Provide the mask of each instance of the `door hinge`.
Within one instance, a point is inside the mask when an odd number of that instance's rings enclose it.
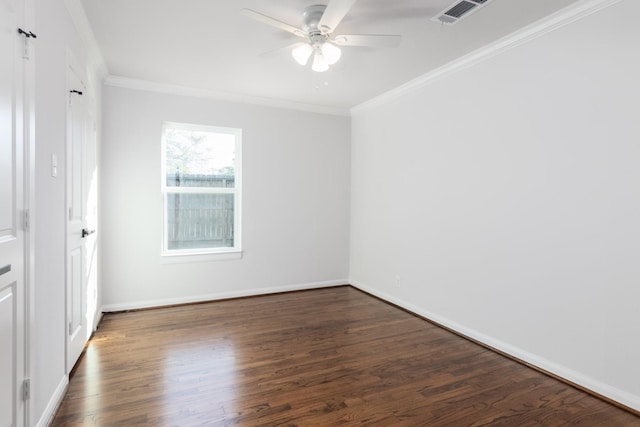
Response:
[[[24,231],[29,231],[30,223],[30,214],[28,209],[27,209],[25,210],[24,211],[24,216],[23,221]]]
[[[30,380],[29,378],[25,378],[23,382],[23,400],[25,400],[25,401],[30,399]]]
[[[71,320],[68,324],[68,335],[72,335],[73,331],[73,323]]]

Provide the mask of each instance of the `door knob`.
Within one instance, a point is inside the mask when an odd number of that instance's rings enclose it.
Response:
[[[11,271],[11,264],[9,264],[5,266],[0,268],[0,275],[2,275]]]
[[[82,230],[82,238],[84,238],[94,233],[95,233],[96,230],[89,230],[85,228],[83,229]]]

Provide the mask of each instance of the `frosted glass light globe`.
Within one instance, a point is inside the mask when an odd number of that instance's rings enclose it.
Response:
[[[304,44],[297,47],[292,50],[292,55],[296,62],[303,66],[306,65],[314,49],[308,44]]]
[[[328,42],[327,42],[322,45],[322,52],[328,64],[331,65],[337,63],[341,56],[341,49],[334,45]]]
[[[315,54],[314,55],[314,60],[312,66],[312,70],[316,72],[323,72],[328,70],[329,68],[327,61],[321,51],[322,50],[316,50]]]

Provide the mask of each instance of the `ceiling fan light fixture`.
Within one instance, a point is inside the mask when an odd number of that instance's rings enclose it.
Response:
[[[241,13],[246,16],[299,37],[306,38],[305,42],[295,44],[291,51],[294,60],[302,66],[306,66],[313,55],[311,69],[316,72],[322,72],[326,71],[340,60],[342,47],[360,46],[371,47],[395,47],[400,43],[401,35],[371,34],[347,35],[342,34],[334,37],[333,33],[358,0],[325,0],[326,5],[318,4],[307,6],[302,15],[302,26],[298,27],[292,25],[251,9],[242,9]],[[457,0],[461,2],[471,1],[478,4],[491,1],[492,0]]]
[[[329,69],[329,65],[321,50],[320,49],[316,49],[312,66],[312,70],[316,72],[323,72],[328,70]]]
[[[302,44],[292,50],[292,55],[296,62],[303,66],[306,65],[313,52],[313,48],[308,44]]]
[[[321,47],[322,53],[328,65],[332,65],[338,62],[341,56],[341,49],[338,47],[326,41]]]

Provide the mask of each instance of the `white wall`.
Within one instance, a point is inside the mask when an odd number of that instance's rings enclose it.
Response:
[[[627,0],[465,69],[460,70],[382,105],[358,108],[352,123],[352,204],[350,276],[355,284],[640,410],[640,124],[640,25],[640,2]]]
[[[326,283],[345,283],[348,276],[350,128],[350,118],[158,93],[105,85],[104,94],[102,178],[103,302],[108,310],[276,291]],[[163,264],[160,255],[161,239],[160,146],[162,121],[169,121],[238,128],[243,130],[243,258],[237,260]]]
[[[66,112],[67,86],[66,82],[67,54],[71,53],[82,67],[87,66],[89,54],[83,39],[75,30],[75,26],[62,0],[33,0],[34,28],[28,28],[39,36],[32,43],[34,49],[35,83],[31,89],[34,95],[35,179],[35,204],[32,208],[34,248],[32,287],[33,309],[31,315],[32,334],[31,365],[29,372],[32,384],[32,395],[30,405],[30,423],[44,425],[53,411],[67,381],[65,368],[66,330],[65,297],[65,178]],[[87,67],[87,78],[90,86],[86,93],[95,101],[93,108],[99,118],[100,85],[96,85],[97,75]],[[51,154],[56,153],[58,160],[58,175],[55,179],[51,175]]]

